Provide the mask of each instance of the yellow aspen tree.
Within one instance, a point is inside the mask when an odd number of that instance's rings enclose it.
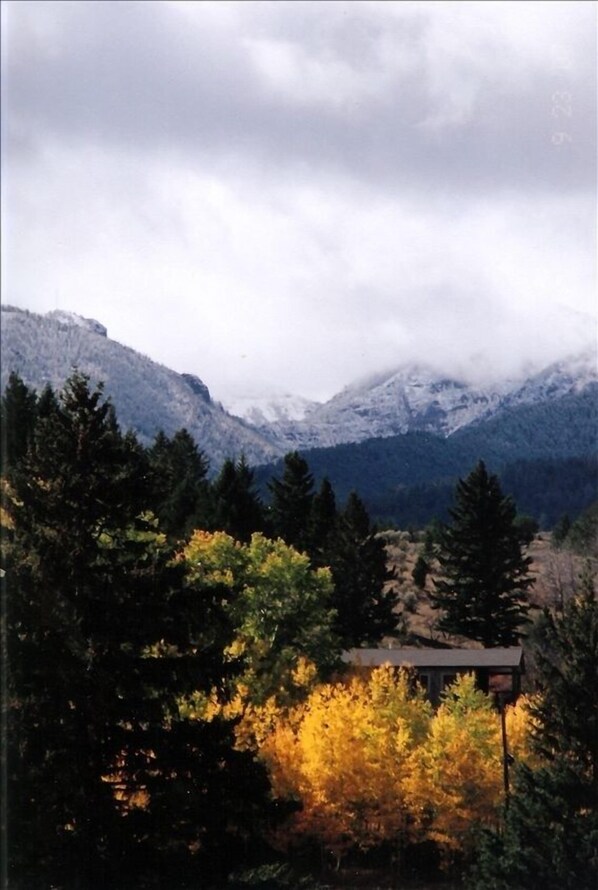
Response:
[[[261,755],[268,765],[275,794],[294,798],[302,804],[293,819],[287,837],[309,837],[317,839],[338,858],[350,847],[366,849],[406,834],[411,823],[404,788],[412,767],[413,752],[425,737],[432,709],[404,671],[398,677],[389,666],[376,669],[369,677],[355,676],[348,681],[317,687],[298,711],[279,723],[261,747]]]
[[[421,824],[426,825],[429,838],[434,840],[447,851],[468,851],[474,829],[478,825],[495,825],[499,818],[504,798],[502,764],[502,748],[499,714],[494,708],[490,697],[476,689],[474,676],[464,675],[453,684],[431,722],[429,734],[416,753],[414,771],[411,777],[409,791],[412,807],[417,813]]]
[[[532,731],[534,722],[530,708],[534,697],[525,695],[519,697],[516,703],[506,707],[505,714],[508,751],[515,763],[523,763],[533,768],[541,765],[539,755],[533,750],[532,739]]]

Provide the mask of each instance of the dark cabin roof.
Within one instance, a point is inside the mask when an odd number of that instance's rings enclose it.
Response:
[[[521,647],[474,649],[442,649],[401,647],[392,649],[376,648],[356,648],[343,653],[342,660],[346,663],[364,667],[375,667],[387,664],[396,667],[409,665],[419,669],[467,669],[486,668],[498,670],[505,669],[523,668],[523,652]]]

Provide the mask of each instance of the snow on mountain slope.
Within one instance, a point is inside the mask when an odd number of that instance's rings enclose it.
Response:
[[[197,376],[178,373],[109,338],[105,328],[97,322],[69,313],[50,313],[42,315],[2,305],[1,320],[1,383],[4,390],[11,370],[17,372],[27,385],[39,391],[48,383],[56,390],[60,390],[74,367],[89,375],[93,385],[102,380],[105,392],[114,404],[121,428],[133,430],[144,444],[149,443],[160,429],[170,436],[183,427],[193,436],[199,447],[210,460],[212,471],[217,472],[226,457],[239,458],[243,453],[251,463],[264,463],[280,455],[280,450],[270,439],[246,423],[228,414],[219,404],[212,401],[207,387]]]
[[[595,345],[517,380],[501,378],[491,383],[473,383],[432,369],[424,364],[406,365],[352,384],[322,405],[294,395],[277,393],[267,396],[240,390],[226,400],[226,409],[211,400],[208,388],[199,377],[174,372],[111,340],[101,323],[62,311],[43,316],[2,306],[2,383],[5,387],[9,371],[17,370],[27,384],[40,390],[46,382],[59,389],[74,365],[106,384],[106,392],[112,397],[122,426],[135,430],[143,441],[149,441],[161,427],[170,435],[184,425],[217,467],[224,456],[245,454],[250,463],[268,462],[286,451],[360,442],[372,438],[384,438],[414,430],[445,436],[499,414],[502,410],[519,405],[540,403],[581,391],[598,377]]]
[[[278,419],[270,424],[268,430],[284,448],[311,448],[392,436],[416,430],[447,436],[464,427],[496,415],[502,410],[515,405],[538,403],[580,391],[598,378],[595,349],[588,349],[580,354],[566,358],[524,380],[503,379],[487,385],[472,385],[462,380],[440,375],[432,369],[423,365],[411,365],[348,387],[323,405],[314,407],[302,421]],[[266,428],[260,421],[260,429],[265,432]]]
[[[240,392],[236,394],[232,394],[223,400],[223,405],[229,413],[242,419],[257,427],[263,427],[271,424],[292,422],[305,420],[313,410],[317,408],[320,403],[295,395],[287,393],[273,393],[268,395]]]

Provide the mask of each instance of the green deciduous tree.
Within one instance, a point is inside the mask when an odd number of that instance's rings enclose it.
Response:
[[[509,646],[517,643],[528,612],[527,591],[533,582],[528,573],[530,559],[524,555],[522,534],[516,523],[516,509],[511,499],[503,495],[497,477],[488,473],[481,460],[467,478],[459,481],[456,490],[456,506],[451,510],[452,524],[443,529],[438,556],[442,574],[432,595],[434,608],[444,610],[438,626],[443,630],[482,642],[486,646]]]
[[[293,695],[293,674],[305,658],[324,674],[337,662],[340,647],[332,629],[334,613],[331,607],[332,585],[328,569],[313,569],[308,558],[280,540],[273,541],[258,533],[253,535],[249,544],[242,544],[223,532],[211,533],[197,531],[184,549],[184,557],[191,580],[203,587],[212,587],[223,599],[233,627],[234,642],[229,649],[230,656],[241,661],[241,672],[235,683],[243,687],[250,701],[260,703],[273,694],[282,700]]]

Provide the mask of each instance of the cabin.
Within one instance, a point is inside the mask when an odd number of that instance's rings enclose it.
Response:
[[[488,694],[496,694],[502,704],[515,702],[521,691],[521,676],[525,672],[522,647],[466,649],[451,648],[447,649],[404,647],[393,648],[357,648],[345,652],[341,658],[344,662],[357,668],[369,669],[388,664],[397,669],[409,666],[415,670],[418,681],[423,687],[431,703],[436,706],[440,703],[442,692],[455,681],[458,675],[465,673],[475,673],[477,686]]]

